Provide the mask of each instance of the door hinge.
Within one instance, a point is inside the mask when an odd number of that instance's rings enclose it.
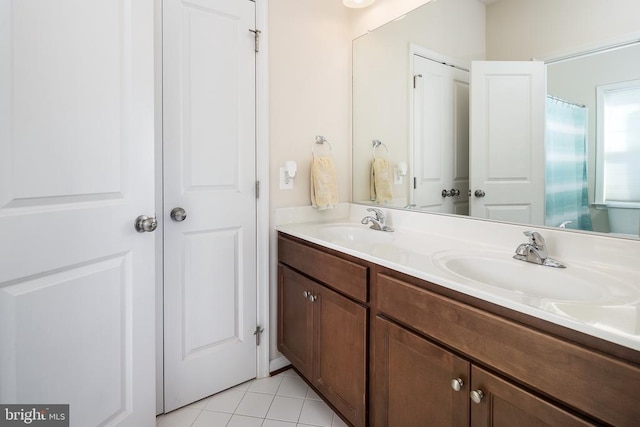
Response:
[[[254,33],[255,45],[255,51],[256,53],[259,52],[259,47],[260,35],[261,31],[257,29],[249,29],[250,32]]]
[[[260,195],[260,181],[256,181],[255,184],[255,195],[256,199],[258,199]]]
[[[260,344],[260,339],[261,335],[264,331],[264,328],[260,328],[262,327],[259,325],[257,325],[254,334],[256,337],[256,346],[259,346]]]
[[[415,176],[413,179],[413,188],[416,189],[417,189],[417,179]]]
[[[413,88],[415,89],[417,87],[416,80],[418,78],[422,78],[422,74],[417,74],[413,76]]]

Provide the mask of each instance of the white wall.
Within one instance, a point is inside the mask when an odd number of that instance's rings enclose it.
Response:
[[[608,41],[615,41],[627,35],[640,32],[640,1],[636,0],[501,0],[487,6],[487,60],[517,60],[544,59],[573,52],[587,50]]]
[[[337,171],[339,198],[341,202],[350,201],[351,127],[351,50],[350,11],[343,6],[341,0],[270,0],[268,24],[269,32],[269,77],[270,213],[271,230],[270,289],[271,310],[270,317],[270,359],[279,357],[276,346],[277,322],[276,242],[273,218],[273,212],[279,207],[302,206],[310,205],[310,163],[312,159],[311,148],[317,134],[325,136],[333,146],[333,157]],[[278,168],[288,160],[295,160],[299,166],[292,190],[279,190]]]

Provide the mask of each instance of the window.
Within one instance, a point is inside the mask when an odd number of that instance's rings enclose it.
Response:
[[[596,203],[604,204],[617,207],[640,207],[640,80],[597,86],[597,154],[596,177]]]

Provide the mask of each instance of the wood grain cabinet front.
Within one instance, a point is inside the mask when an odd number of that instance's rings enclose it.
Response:
[[[321,253],[320,262],[329,260],[334,265],[345,265],[347,269],[345,276],[340,278],[339,269],[324,275],[338,289],[345,290],[364,299],[367,295],[366,268],[315,249],[281,238],[287,248],[299,248],[293,252],[283,251],[278,268],[278,349],[292,364],[343,417],[354,426],[365,426],[367,421],[367,399],[368,309],[366,305],[326,286],[307,271],[298,271],[284,262],[291,261],[293,265],[308,264],[316,265],[312,259],[304,258],[305,249],[312,249],[311,255]],[[313,271],[323,270],[317,265]],[[360,268],[365,268],[364,276]]]
[[[491,426],[575,426],[598,425],[636,426],[640,417],[640,408],[632,391],[640,387],[640,369],[634,365],[450,298],[424,288],[421,281],[408,282],[386,274],[378,274],[373,286],[372,309],[375,316],[372,362],[373,379],[371,385],[372,418],[376,427],[400,425],[432,425],[430,419],[444,419],[452,425]],[[472,403],[452,403],[457,397],[445,385],[447,375],[452,379],[460,378]],[[419,402],[406,399],[402,402],[394,400],[393,394],[404,387],[416,390],[426,387],[423,383],[438,384],[437,393],[432,385],[418,394],[425,400]],[[413,422],[396,424],[395,417],[404,412],[423,414]],[[469,420],[465,422],[450,414],[451,410],[470,414]],[[459,359],[468,361],[469,367],[461,367]]]
[[[374,406],[371,425],[385,427],[401,426],[406,427],[441,426],[462,427],[468,426],[521,427],[557,426],[568,427],[594,426],[570,413],[475,365],[463,358],[396,324],[378,316],[375,321],[375,377],[372,381]]]

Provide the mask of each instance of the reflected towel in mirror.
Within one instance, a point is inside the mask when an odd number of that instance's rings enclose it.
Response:
[[[370,183],[370,199],[378,203],[388,203],[392,201],[392,177],[390,165],[388,159],[378,158],[372,161]]]
[[[311,169],[311,202],[313,207],[322,210],[332,208],[338,203],[338,199],[337,180],[336,173],[332,158],[327,156],[313,158]]]

